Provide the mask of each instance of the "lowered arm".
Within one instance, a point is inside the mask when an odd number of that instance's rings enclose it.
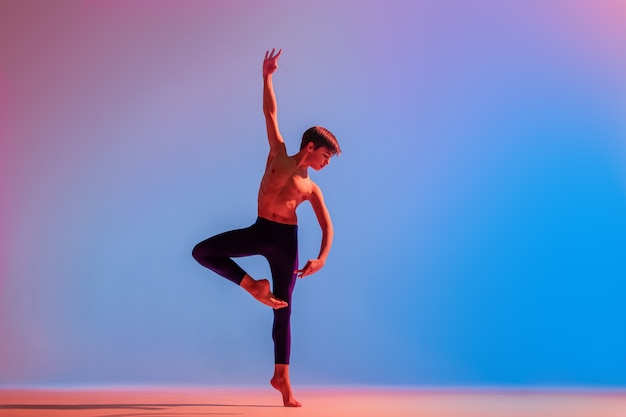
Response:
[[[334,231],[329,212],[328,211],[325,205],[323,196],[318,186],[314,184],[313,192],[309,199],[317,218],[317,219],[322,231],[322,238],[320,250],[318,258],[309,260],[303,268],[296,271],[299,278],[310,275],[318,271],[323,267],[325,263],[331,248],[334,235]]]

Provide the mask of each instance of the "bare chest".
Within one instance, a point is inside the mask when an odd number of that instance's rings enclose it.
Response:
[[[260,190],[261,195],[280,201],[294,201],[298,203],[308,198],[312,192],[312,185],[310,179],[304,176],[296,170],[282,170],[277,167],[269,167],[262,179]]]

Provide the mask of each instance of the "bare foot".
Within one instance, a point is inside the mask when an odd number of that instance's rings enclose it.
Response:
[[[271,380],[271,385],[282,394],[284,406],[287,407],[301,407],[302,405],[294,398],[289,381],[287,379],[274,376]]]
[[[256,281],[251,278],[246,276],[240,285],[256,299],[262,303],[275,309],[283,308],[288,306],[288,303],[275,297],[270,290],[270,284],[267,279],[263,279]]]

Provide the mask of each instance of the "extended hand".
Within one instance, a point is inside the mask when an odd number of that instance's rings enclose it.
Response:
[[[263,76],[271,74],[275,72],[278,67],[277,62],[282,52],[281,48],[275,55],[275,47],[271,52],[267,51],[266,52],[263,64]]]
[[[304,268],[295,271],[295,272],[299,278],[303,278],[305,276],[310,275],[318,271],[324,266],[324,262],[318,259],[313,259],[315,260],[309,260],[304,267]]]

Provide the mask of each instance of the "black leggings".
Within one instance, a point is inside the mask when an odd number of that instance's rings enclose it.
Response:
[[[289,364],[291,337],[290,331],[291,299],[296,280],[296,270],[298,266],[297,225],[289,225],[275,222],[259,217],[253,225],[247,228],[226,232],[212,237],[196,245],[193,250],[192,255],[199,263],[238,285],[247,273],[230,258],[257,255],[263,255],[269,263],[271,271],[273,284],[272,292],[278,299],[288,302],[288,307],[274,310],[274,321],[272,333],[274,342],[275,364]]]

